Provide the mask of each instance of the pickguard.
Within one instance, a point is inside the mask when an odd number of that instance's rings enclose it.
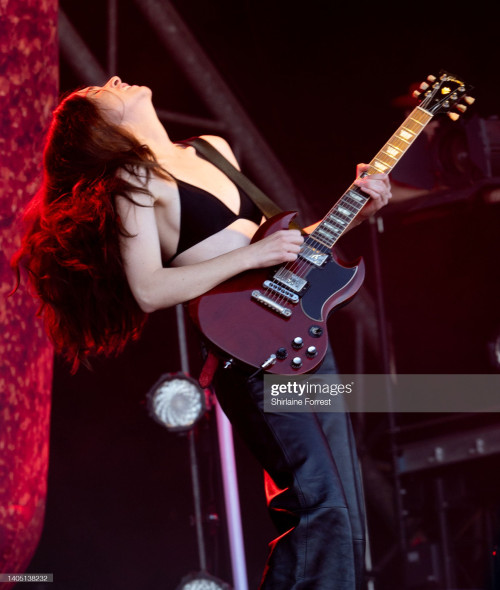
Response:
[[[323,267],[317,268],[312,268],[308,273],[306,278],[310,286],[304,295],[301,300],[301,306],[304,313],[311,319],[319,322],[326,320],[326,316],[330,310],[329,305],[325,310],[325,306],[330,300],[353,280],[359,270],[358,265],[350,268],[339,265],[334,259],[330,259]]]

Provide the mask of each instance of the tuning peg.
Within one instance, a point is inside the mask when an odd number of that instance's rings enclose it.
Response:
[[[420,89],[423,91],[427,90],[429,88],[429,84],[425,83],[427,82],[422,82],[420,85]]]
[[[463,113],[467,110],[467,107],[465,105],[461,104],[457,104],[456,107],[456,109]]]
[[[450,112],[449,114],[448,112],[448,116],[452,121],[456,121],[458,120],[460,115],[456,113]]]
[[[430,75],[427,77],[427,81],[431,83],[434,83],[436,80],[436,76],[432,75]]]
[[[475,101],[475,98],[470,96],[466,96],[464,99],[464,100],[468,105],[472,105]]]
[[[421,93],[419,90],[415,90],[414,92],[413,90],[412,96],[415,98],[419,98]]]

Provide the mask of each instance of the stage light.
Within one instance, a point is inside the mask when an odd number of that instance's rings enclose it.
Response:
[[[164,374],[150,390],[146,396],[149,412],[152,418],[169,430],[179,432],[189,431],[203,415],[206,409],[205,393],[195,380],[182,373]]]
[[[500,371],[500,327],[498,332],[493,335],[490,339],[488,343],[488,348],[489,352],[490,362],[492,366],[496,371]]]
[[[205,572],[196,572],[188,575],[182,579],[176,590],[231,590],[231,586]]]

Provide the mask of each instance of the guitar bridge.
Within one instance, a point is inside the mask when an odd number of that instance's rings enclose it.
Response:
[[[254,290],[251,295],[251,298],[257,302],[271,309],[278,314],[288,318],[292,315],[292,311],[284,306],[274,301],[257,290]]]

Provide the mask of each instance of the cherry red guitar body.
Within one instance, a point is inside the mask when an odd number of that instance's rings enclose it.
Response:
[[[254,292],[267,293],[263,286],[265,281],[272,281],[277,269],[259,269],[245,272],[234,277],[189,303],[189,313],[207,340],[225,357],[256,368],[263,367],[268,373],[288,375],[307,373],[315,370],[324,358],[328,344],[326,321],[332,311],[352,298],[359,289],[364,279],[364,264],[361,258],[352,266],[343,266],[329,251],[327,259],[320,267],[300,258],[290,266],[300,268],[300,278],[307,282],[296,303],[281,297],[276,297],[291,314],[287,317],[253,297]],[[295,213],[287,212],[273,217],[260,227],[252,241],[259,240],[276,231],[287,228]]]

